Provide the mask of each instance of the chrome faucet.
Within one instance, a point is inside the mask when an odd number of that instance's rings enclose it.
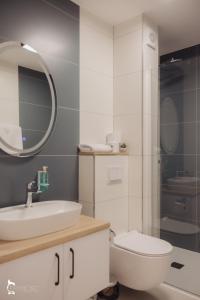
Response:
[[[32,205],[33,194],[39,194],[42,192],[38,190],[38,185],[36,181],[31,181],[33,182],[28,183],[27,188],[26,198],[26,202],[25,207],[29,208],[29,207],[33,206]]]
[[[176,173],[176,177],[182,177],[190,175],[188,174],[190,173],[186,170],[179,170],[181,171],[177,170]]]
[[[48,178],[48,167],[43,165],[42,170],[38,170],[36,176],[34,180],[29,183],[28,183],[26,191],[27,191],[26,196],[26,202],[25,207],[29,208],[30,207],[32,206],[33,194],[40,194],[48,190],[49,185]]]

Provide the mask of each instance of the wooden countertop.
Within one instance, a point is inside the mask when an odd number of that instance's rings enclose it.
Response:
[[[110,228],[110,224],[96,219],[81,215],[78,223],[74,226],[64,230],[34,238],[24,240],[16,241],[0,241],[0,263],[4,263],[36,252],[68,242],[88,235],[103,230]]]

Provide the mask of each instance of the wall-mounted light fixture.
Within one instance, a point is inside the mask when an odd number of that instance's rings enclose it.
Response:
[[[37,53],[37,51],[27,44],[23,44],[23,46],[22,47],[27,50],[32,52]]]

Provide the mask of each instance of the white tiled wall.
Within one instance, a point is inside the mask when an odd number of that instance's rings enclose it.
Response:
[[[114,129],[121,132],[122,140],[128,144],[129,150],[129,230],[135,229],[142,230],[142,75],[142,57],[143,17],[139,16],[136,18],[115,26],[114,31]]]
[[[102,202],[96,204],[95,213],[95,217],[101,219],[108,221],[111,225],[111,229],[115,231],[114,232],[118,234],[120,233],[127,232],[128,228],[128,197],[124,197],[126,198],[118,198],[103,202]]]
[[[123,142],[127,143],[128,144],[129,152],[130,155],[138,156],[139,155],[140,156],[142,152],[142,118],[141,113],[137,115],[129,113],[131,114],[127,115],[115,115],[114,120],[114,129],[121,132]]]
[[[128,231],[128,209],[129,211],[128,202],[128,158],[125,156],[96,156],[95,159],[95,216],[98,218],[105,219],[111,223],[111,227],[116,233],[120,233]],[[109,171],[113,168],[120,168],[121,172],[121,179],[116,181],[110,181],[109,176]]]
[[[142,57],[141,55],[142,51],[142,32],[141,30],[137,30],[120,36],[119,37],[115,35],[114,44],[114,75],[117,76],[128,74],[131,74],[135,72],[141,71]]]
[[[142,190],[142,156],[140,155],[137,156],[131,155],[129,157],[129,195],[134,197],[141,198]]]
[[[113,131],[113,30],[112,26],[105,23],[82,9],[81,8],[80,15],[80,143],[105,143],[105,139],[107,134]]]
[[[107,134],[113,131],[113,117],[109,115],[107,115],[96,113],[87,112],[81,111],[80,114],[80,143],[99,143],[104,144],[106,135]]]
[[[94,198],[94,173],[94,160],[93,156],[89,155],[91,156],[80,156],[79,159],[79,201],[85,201],[89,203],[87,204],[93,204]]]
[[[142,86],[142,72],[138,74],[138,72],[121,76],[116,76],[114,82],[114,89],[115,101],[114,105],[115,109],[115,115],[128,115],[134,111],[135,115],[141,114],[141,108]]]

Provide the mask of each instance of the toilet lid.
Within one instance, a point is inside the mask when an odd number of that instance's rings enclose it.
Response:
[[[125,234],[118,236],[117,235],[114,239],[114,244],[119,247],[132,252],[143,255],[152,256],[158,256],[165,255],[169,254],[172,250],[173,248],[171,244],[163,240],[137,232],[138,231],[132,231]]]

